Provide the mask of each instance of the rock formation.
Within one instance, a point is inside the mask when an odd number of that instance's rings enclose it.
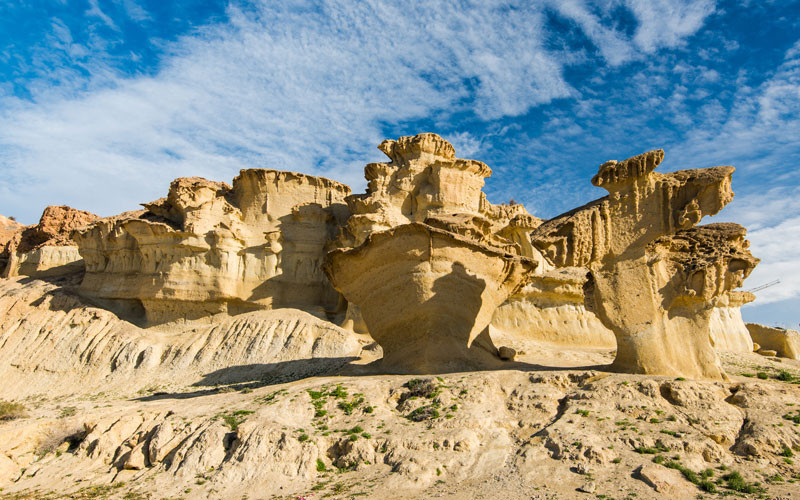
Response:
[[[746,326],[752,338],[752,341],[760,346],[761,350],[767,350],[774,351],[777,356],[791,359],[800,360],[800,332],[795,330],[772,327],[753,323],[747,323]]]
[[[717,297],[713,300],[714,307],[712,311],[710,323],[710,334],[712,343],[717,351],[744,353],[753,352],[753,341],[743,320],[740,307],[755,300],[755,294],[743,291],[732,291]]]
[[[73,230],[80,229],[98,219],[96,215],[66,206],[47,206],[44,211],[38,224],[23,229],[15,233],[6,244],[5,251],[8,261],[3,274],[4,278],[22,275],[36,277],[44,277],[80,271],[84,268],[75,241],[69,236]]]
[[[323,178],[265,169],[241,170],[231,186],[198,178],[181,178],[172,182],[167,197],[144,205],[145,209],[101,220],[89,228],[74,234],[86,263],[86,274],[80,289],[81,294],[134,316],[144,314],[148,325],[183,319],[203,319],[218,313],[238,313],[260,309],[287,307],[298,308],[324,318],[327,313],[336,312],[340,299],[321,270],[325,245],[349,213],[343,199],[351,192],[347,186]]]
[[[533,275],[530,282],[496,309],[490,326],[504,334],[562,346],[596,348],[616,348],[616,340],[612,331],[605,327],[595,314],[585,308],[583,287],[587,279],[587,271],[583,268],[568,267],[555,269]]]
[[[0,400],[45,393],[53,396],[116,390],[132,394],[147,387],[181,384],[198,386],[201,391],[220,384],[263,384],[266,380],[276,382],[311,376],[336,368],[358,357],[362,347],[354,335],[328,322],[296,309],[282,309],[278,311],[255,311],[205,324],[182,328],[154,327],[143,329],[121,319],[109,311],[96,307],[60,286],[42,281],[12,278],[0,280],[0,383]]]
[[[9,255],[6,246],[12,238],[14,234],[23,229],[24,226],[13,219],[0,215],[0,276],[3,276],[4,271],[9,259]]]
[[[535,255],[542,259],[529,243],[529,234],[539,222],[518,205],[495,206],[488,203],[481,189],[491,170],[480,161],[457,159],[453,147],[436,134],[420,134],[416,136],[384,141],[379,147],[392,161],[368,164],[365,169],[368,186],[366,194],[347,197],[352,214],[328,259],[325,269],[334,285],[349,301],[358,306],[370,333],[383,349],[385,369],[416,373],[425,373],[490,365],[497,361],[497,351],[485,330],[496,308],[525,283],[536,266]]]
[[[714,299],[738,287],[758,262],[747,250],[744,228],[733,224],[718,224],[694,228],[703,216],[716,214],[733,198],[730,184],[733,167],[719,167],[662,174],[653,172],[663,158],[663,151],[656,150],[619,162],[612,161],[601,165],[592,183],[609,191],[610,195],[544,223],[536,229],[532,237],[533,244],[556,266],[580,266],[591,270],[586,287],[586,304],[616,336],[618,349],[613,366],[618,371],[720,379],[726,377],[708,335]]]

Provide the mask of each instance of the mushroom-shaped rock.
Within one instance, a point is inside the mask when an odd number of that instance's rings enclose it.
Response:
[[[496,308],[527,282],[530,272],[537,266],[533,260],[508,253],[499,248],[480,244],[466,237],[421,223],[411,223],[373,234],[359,247],[333,250],[328,255],[325,269],[335,287],[350,301],[358,305],[371,335],[384,349],[383,367],[388,370],[409,373],[431,373],[494,366],[500,363],[496,349],[485,331]]]
[[[617,337],[618,351],[613,367],[626,372],[719,379],[726,377],[713,347],[710,329],[713,308],[722,296],[732,291],[758,262],[747,250],[744,229],[736,225],[713,225],[692,229],[705,215],[714,215],[732,200],[731,179],[734,169],[726,166],[661,174],[654,171],[663,158],[663,151],[656,150],[619,162],[605,162],[600,168],[592,183],[608,190],[610,195],[541,224],[532,234],[532,244],[556,267],[577,266],[587,268],[590,276],[586,286],[585,303]]]

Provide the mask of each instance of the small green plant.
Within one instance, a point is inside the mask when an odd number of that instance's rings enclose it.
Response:
[[[319,472],[325,472],[327,469],[325,464],[322,460],[318,458],[316,461],[316,470]]]
[[[338,399],[344,399],[346,398],[348,394],[345,388],[340,384],[338,384],[335,389],[330,392],[329,391],[329,395]]]
[[[659,431],[661,432],[660,433],[668,435],[675,437],[679,437],[680,435],[678,432],[670,430],[664,429],[663,429]]]
[[[365,438],[365,439],[369,439],[371,438],[371,434],[367,433],[368,432],[365,432],[361,433],[361,436]]]
[[[769,375],[765,372],[762,371],[757,373],[757,378],[763,380],[767,380],[769,377]]]
[[[356,408],[364,402],[364,397],[358,397],[348,402],[346,401],[340,401],[337,406],[347,415],[351,415]]]
[[[247,419],[245,417],[253,413],[253,411],[249,410],[238,410],[230,414],[219,414],[214,418],[221,418],[226,425],[235,433],[238,429],[239,425]]]
[[[5,420],[12,420],[24,417],[26,416],[26,410],[24,405],[20,403],[10,402],[4,401],[0,401],[0,421]]]
[[[72,406],[62,407],[59,414],[59,418],[67,418],[75,415],[77,411],[77,408]]]
[[[790,413],[792,412],[786,414],[782,417],[783,419],[791,421],[796,424],[800,424],[800,410],[797,410],[795,414]]]
[[[577,409],[575,412],[575,414],[577,414],[583,417],[588,417],[590,413],[590,411],[581,409]]]
[[[297,437],[297,438],[299,442],[304,442],[308,440],[309,438],[309,436],[305,433],[302,434]]]
[[[789,458],[793,457],[793,453],[790,447],[784,446],[784,447],[781,453],[781,456]]]
[[[670,449],[665,446],[661,440],[657,440],[653,447],[646,447],[642,446],[636,447],[634,451],[641,454],[652,454],[654,455],[659,453],[668,451]]]
[[[791,372],[790,372],[786,370],[781,370],[776,377],[778,380],[786,382],[791,382],[794,378],[794,377]]]
[[[439,418],[440,415],[435,405],[425,405],[414,410],[407,415],[406,418],[412,421],[417,422]]]
[[[687,379],[683,377],[678,377],[677,376],[676,381],[684,381]]]
[[[760,493],[764,490],[756,483],[747,483],[738,471],[734,471],[727,474],[722,477],[726,487],[731,490],[743,493]]]
[[[612,460],[612,463],[617,464],[621,463],[621,458],[617,457]]]

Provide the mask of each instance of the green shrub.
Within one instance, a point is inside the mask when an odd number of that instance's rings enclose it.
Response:
[[[440,416],[438,411],[434,405],[427,405],[418,408],[409,413],[406,418],[412,421],[417,422],[438,418]]]
[[[726,487],[731,490],[744,493],[760,493],[764,490],[756,483],[750,483],[746,482],[739,472],[734,471],[722,477],[725,482]]]
[[[358,397],[349,402],[341,401],[338,403],[338,407],[343,410],[346,415],[351,415],[354,410],[365,401],[363,397]]]
[[[712,482],[706,479],[699,482],[698,485],[702,490],[707,492],[710,493],[715,493],[717,490],[716,485]]]
[[[316,461],[316,470],[319,472],[325,472],[327,469],[324,462],[320,459],[318,458]]]
[[[641,446],[637,447],[634,451],[641,454],[652,454],[654,455],[659,453],[668,451],[669,449],[658,439],[653,447],[645,447]]]
[[[24,417],[26,416],[26,410],[24,405],[20,403],[10,402],[4,401],[0,401],[0,420],[11,420]]]
[[[756,377],[762,380],[765,380],[769,378],[768,374],[765,372],[758,372]]]
[[[303,442],[307,441],[309,438],[310,437],[306,434],[304,433],[297,437],[298,441]]]

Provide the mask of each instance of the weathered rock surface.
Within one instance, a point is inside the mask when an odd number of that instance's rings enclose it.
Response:
[[[336,312],[340,299],[321,270],[325,244],[348,214],[344,200],[351,190],[345,185],[323,178],[265,169],[241,170],[231,186],[198,178],[183,178],[173,181],[167,197],[145,205],[145,210],[104,219],[74,235],[86,264],[86,275],[79,292],[116,310],[145,316],[148,325],[177,320],[207,318],[218,313],[234,314],[259,309],[298,308],[322,317],[328,312]]]
[[[348,300],[358,305],[371,335],[383,348],[383,365],[386,369],[414,373],[429,373],[490,365],[497,360],[497,351],[487,334],[482,334],[489,323],[495,308],[524,283],[534,264],[527,259],[505,253],[500,249],[480,245],[469,239],[423,224],[413,223],[372,234],[362,245],[354,249],[331,251],[326,269],[335,285]]]
[[[542,224],[533,234],[532,241],[556,266],[582,266],[590,269],[592,278],[587,285],[586,303],[616,336],[618,347],[614,368],[620,371],[721,379],[725,376],[708,334],[714,299],[738,287],[758,262],[747,250],[744,229],[734,224],[716,224],[693,229],[703,216],[716,214],[733,198],[730,186],[733,167],[717,167],[663,174],[653,172],[663,158],[663,151],[657,150],[622,161],[602,164],[592,183],[610,191],[608,196]]]
[[[778,356],[791,359],[800,360],[800,332],[794,330],[778,328],[752,323],[747,323],[746,326],[752,338],[752,341],[760,346],[759,350],[770,350],[775,351]]]
[[[183,328],[158,327],[143,329],[120,319],[109,311],[91,306],[66,289],[41,281],[16,278],[0,281],[0,392],[0,398],[14,399],[37,393],[55,395],[109,391],[113,390],[133,394],[143,388],[181,383],[209,387],[219,384],[257,384],[266,379],[287,380],[331,371],[358,357],[362,346],[353,334],[299,310],[255,311],[209,324],[200,324]]]
[[[238,392],[205,394],[173,393],[138,401],[98,395],[87,400],[59,398],[34,407],[30,418],[0,423],[0,451],[12,480],[2,484],[4,494],[21,494],[21,498],[56,499],[102,487],[111,499],[134,495],[193,499],[253,497],[253,491],[266,498],[333,496],[398,499],[502,497],[517,500],[540,497],[576,498],[576,490],[593,481],[596,495],[647,498],[693,498],[705,493],[673,470],[653,461],[654,455],[640,450],[658,449],[663,461],[674,461],[697,474],[709,468],[720,492],[732,494],[720,477],[735,470],[749,483],[759,482],[770,498],[790,498],[797,485],[788,481],[800,473],[799,465],[785,461],[785,450],[800,447],[797,431],[785,417],[800,396],[798,386],[773,380],[724,383],[670,380],[658,377],[600,373],[586,370],[532,371],[502,370],[477,373],[462,373],[426,379],[397,376],[324,377]],[[59,417],[65,403],[71,405],[71,416]],[[770,480],[780,473],[782,481]]]
[[[83,263],[75,242],[70,236],[73,230],[82,228],[98,219],[97,215],[65,206],[46,206],[38,224],[27,227],[13,234],[6,244],[4,253],[7,257],[7,264],[2,273],[3,278],[22,275],[34,277],[54,276],[83,270]]]
[[[9,254],[6,246],[16,232],[22,230],[24,226],[16,221],[0,214],[0,277],[4,275],[4,271],[9,259]],[[0,457],[0,462],[2,461],[2,457]]]
[[[367,164],[365,175],[369,182],[366,194],[350,196],[347,200],[353,214],[327,257],[326,271],[337,290],[358,307],[369,332],[383,349],[383,367],[413,373],[428,373],[495,364],[498,352],[485,331],[497,307],[526,283],[531,273],[544,258],[530,245],[529,234],[540,222],[526,213],[521,205],[490,205],[481,189],[491,170],[481,162],[456,158],[454,148],[446,141],[433,133],[382,142],[379,147],[392,162]]]
[[[585,308],[583,287],[586,281],[587,270],[583,268],[560,268],[533,275],[531,281],[499,307],[495,310],[491,323],[492,327],[507,336],[529,339],[563,346],[601,348],[616,348],[616,340],[612,331],[605,327],[596,315]]]
[[[721,295],[713,300],[714,308],[711,313],[710,326],[711,341],[716,350],[723,351],[745,353],[753,352],[754,348],[753,341],[743,320],[740,307],[755,300],[755,294],[742,291],[733,291]]]

